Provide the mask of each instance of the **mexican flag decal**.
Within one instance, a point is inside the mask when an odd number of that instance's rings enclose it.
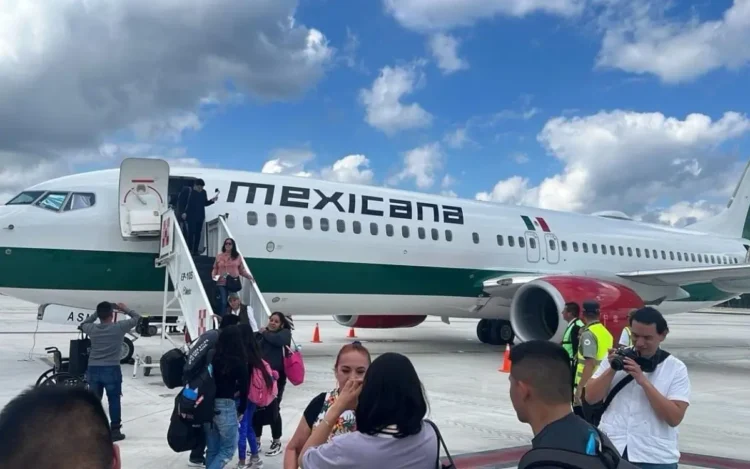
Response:
[[[544,219],[540,217],[534,217],[533,223],[531,218],[527,216],[521,215],[521,216],[528,230],[532,231],[536,231],[536,227],[540,227],[542,231],[546,232],[550,232],[549,227]]]

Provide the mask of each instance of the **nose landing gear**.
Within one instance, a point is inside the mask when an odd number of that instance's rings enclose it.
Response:
[[[510,322],[506,320],[496,319],[481,319],[477,325],[477,336],[480,342],[491,345],[505,345],[513,342],[515,335]]]

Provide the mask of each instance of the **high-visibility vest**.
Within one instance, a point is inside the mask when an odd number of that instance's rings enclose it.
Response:
[[[573,360],[577,351],[573,351],[573,344],[571,335],[574,327],[577,326],[583,328],[584,326],[583,322],[579,319],[575,319],[570,321],[565,331],[562,342],[562,345],[568,354],[571,360]]]
[[[597,349],[596,360],[599,361],[606,359],[609,351],[613,346],[613,339],[612,334],[598,321],[585,326],[581,332],[591,331],[595,337],[597,344]],[[582,355],[581,350],[583,343],[580,343],[577,355],[576,372],[574,385],[577,387],[581,379],[585,363],[585,357]]]

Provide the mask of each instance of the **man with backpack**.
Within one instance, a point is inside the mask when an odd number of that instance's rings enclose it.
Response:
[[[573,413],[571,405],[572,395],[572,379],[570,357],[562,346],[548,341],[534,340],[522,343],[511,348],[510,397],[519,420],[530,425],[533,432],[532,449],[524,455],[518,465],[518,469],[561,467],[571,467],[599,469],[635,468],[623,460],[606,436],[584,420]]]

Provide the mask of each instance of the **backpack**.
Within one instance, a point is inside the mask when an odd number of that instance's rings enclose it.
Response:
[[[178,414],[180,395],[177,394],[167,433],[167,441],[169,446],[174,452],[179,453],[191,450],[195,447],[198,440],[198,431],[201,427],[196,427],[183,421]]]
[[[174,389],[185,384],[183,380],[183,374],[186,361],[186,356],[180,348],[175,348],[163,354],[160,360],[160,368],[163,381],[165,385],[168,389]]]
[[[270,387],[266,384],[263,372],[260,368],[254,368],[251,377],[248,399],[260,408],[267,407],[277,397],[278,393],[277,381],[278,377],[278,372],[271,369],[270,365],[264,360],[262,360],[265,369],[272,378],[272,383]]]
[[[556,467],[564,469],[637,469],[637,467],[620,456],[618,451],[607,437],[598,429],[594,427],[599,436],[597,454],[591,455],[560,449],[544,448],[533,449],[524,454],[518,464],[517,469],[530,469],[540,467]]]
[[[183,422],[193,425],[197,425],[212,422],[215,415],[214,407],[216,392],[216,386],[213,375],[213,369],[212,365],[207,365],[202,371],[191,378],[183,388],[179,395],[178,402],[178,413]]]

